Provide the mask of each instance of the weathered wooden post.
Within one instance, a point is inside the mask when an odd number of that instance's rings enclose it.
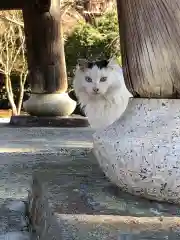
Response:
[[[180,7],[180,1],[176,0],[147,0],[143,1],[139,0],[117,0],[121,41],[122,58],[125,81],[128,88],[134,96],[131,100],[126,111],[120,119],[103,131],[99,132],[94,135],[94,152],[102,168],[111,181],[132,194],[162,201],[167,201],[175,203],[180,203],[180,193],[179,189],[180,177],[180,101],[179,97],[180,89]]]
[[[25,116],[13,116],[10,123],[14,125],[46,126],[53,125],[62,127],[67,126],[87,126],[88,122],[87,119],[79,118],[62,118],[69,116],[74,110],[76,106],[76,102],[71,99],[66,92],[68,86],[65,66],[64,49],[63,42],[60,9],[61,0],[34,0],[30,1],[16,0],[18,1],[11,0],[8,0],[0,2],[0,10],[5,10],[22,9],[23,13],[25,31],[27,50],[27,55],[29,75],[28,76],[32,91],[30,99],[25,102],[24,105],[25,110],[30,114],[29,118]],[[53,118],[54,116],[63,117],[61,118]]]
[[[169,0],[165,1],[161,0],[153,0],[155,1],[148,0],[144,1],[136,0],[117,0],[117,2],[121,41],[122,59],[125,79],[127,86],[135,96],[155,98],[177,98],[180,90],[180,46],[179,42],[180,30],[179,25],[180,27],[180,2],[177,0]]]
[[[31,86],[32,94],[29,100],[24,105],[26,111],[32,115],[39,116],[65,116],[69,115],[74,111],[76,104],[73,100],[71,100],[66,92],[67,88],[67,82],[66,69],[62,68],[64,65],[64,59],[62,53],[64,50],[62,40],[62,30],[60,18],[60,0],[50,0],[48,1],[36,1],[36,5],[32,2],[27,2],[23,9],[23,13],[25,30],[27,49],[27,55],[29,71],[29,79]]]

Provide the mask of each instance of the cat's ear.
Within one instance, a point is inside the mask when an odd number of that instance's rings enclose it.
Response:
[[[77,66],[80,70],[84,71],[88,66],[88,61],[85,59],[78,59],[77,62]]]
[[[109,59],[108,67],[113,68],[113,69],[119,67],[120,67],[116,58],[115,57],[111,57],[113,58]]]

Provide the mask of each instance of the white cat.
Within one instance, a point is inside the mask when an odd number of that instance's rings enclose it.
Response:
[[[129,99],[132,95],[127,89],[124,81],[123,74],[122,70],[118,63],[114,59],[108,60],[110,61],[105,60],[93,62],[89,62],[84,59],[80,59],[76,68],[74,80],[73,84],[75,92],[81,105],[84,109],[85,113],[92,128],[104,128],[108,126],[118,119],[123,113],[128,105]]]

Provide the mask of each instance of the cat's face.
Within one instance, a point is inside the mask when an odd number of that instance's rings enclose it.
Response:
[[[104,96],[113,86],[116,87],[116,79],[114,76],[115,68],[119,65],[113,61],[109,61],[105,60],[94,62],[88,62],[87,60],[81,59],[83,60],[79,60],[78,65],[77,72],[78,70],[79,79],[81,86],[88,95],[97,96]]]

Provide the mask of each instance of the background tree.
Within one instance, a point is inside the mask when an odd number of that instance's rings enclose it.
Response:
[[[24,86],[26,81],[27,73],[27,66],[25,52],[25,39],[23,27],[22,16],[20,11],[10,11],[6,12],[1,12],[0,19],[1,23],[0,44],[0,71],[4,76],[5,86],[7,93],[8,99],[12,109],[12,114],[15,115],[20,114],[24,92]],[[11,80],[12,80],[12,75],[16,73],[20,76],[19,98],[17,105],[15,104],[14,91]]]

